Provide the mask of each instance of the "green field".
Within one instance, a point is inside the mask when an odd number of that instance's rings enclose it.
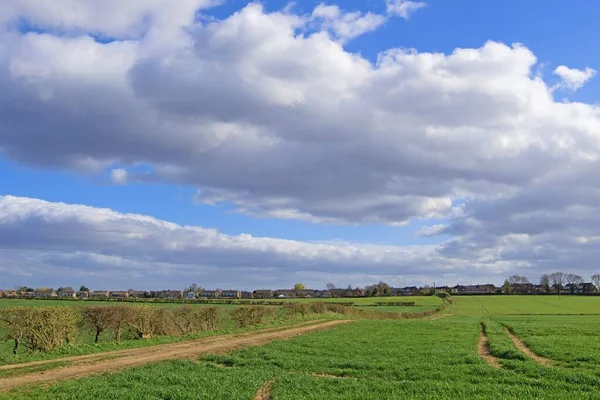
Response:
[[[81,399],[94,398],[129,399],[252,399],[259,388],[272,379],[271,399],[496,399],[500,398],[533,399],[600,399],[600,297],[552,296],[466,296],[454,298],[454,303],[444,312],[450,315],[440,319],[398,320],[383,321],[360,320],[325,331],[314,333],[222,355],[206,356],[196,361],[173,361],[157,363],[113,374],[60,383],[48,388],[15,391],[0,398]],[[491,355],[497,357],[499,369],[488,365],[478,354],[481,322],[485,327]],[[532,351],[551,360],[549,365],[540,365],[517,348],[506,333],[507,328]]]

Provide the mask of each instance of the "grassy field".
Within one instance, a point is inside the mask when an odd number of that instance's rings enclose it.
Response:
[[[361,320],[323,332],[315,333],[223,355],[206,356],[196,361],[174,361],[157,363],[113,374],[60,383],[50,387],[15,391],[0,398],[79,399],[95,398],[134,399],[252,399],[259,388],[271,380],[271,399],[455,399],[459,398],[478,399],[516,398],[523,399],[600,399],[600,298],[567,296],[467,296],[455,298],[446,318],[435,319],[381,321]],[[489,353],[498,359],[499,369],[488,365],[478,354],[481,322],[489,341]],[[550,361],[549,365],[541,365],[515,346],[507,334],[507,329],[520,339],[527,348]]]

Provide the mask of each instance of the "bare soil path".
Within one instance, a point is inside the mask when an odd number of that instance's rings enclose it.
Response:
[[[478,352],[480,357],[489,365],[494,368],[500,368],[501,366],[498,358],[494,357],[490,352],[489,345],[489,341],[486,335],[485,330],[483,324],[480,324],[480,336],[478,344]]]
[[[274,381],[275,380],[271,380],[266,382],[263,386],[259,388],[255,395],[254,400],[271,400],[271,395],[272,385]]]
[[[274,340],[285,340],[297,335],[331,328],[351,321],[347,320],[321,321],[323,320],[297,326],[269,329],[238,335],[222,335],[194,341],[189,341],[127,350],[120,352],[111,352],[52,360],[50,362],[63,362],[69,360],[75,362],[85,362],[85,364],[76,364],[45,371],[31,373],[0,379],[0,392],[4,392],[19,386],[48,383],[65,380],[84,377],[90,375],[116,371],[121,369],[134,367],[153,362],[171,359],[194,359],[203,354],[222,353],[242,347],[262,345]],[[41,365],[37,362],[12,365],[13,368],[22,368],[26,366]]]
[[[505,327],[505,331],[506,333],[518,349],[539,364],[545,366],[551,366],[553,363],[553,361],[544,357],[538,355],[531,351],[518,337],[511,333],[509,329]]]

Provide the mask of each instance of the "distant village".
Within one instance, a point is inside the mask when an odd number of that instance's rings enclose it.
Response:
[[[400,287],[391,287],[383,282],[363,288],[337,288],[328,283],[328,288],[321,290],[304,288],[302,284],[298,284],[292,289],[283,289],[273,290],[265,289],[250,291],[245,291],[233,289],[225,290],[217,289],[213,290],[200,288],[194,285],[182,290],[164,290],[154,291],[132,290],[123,291],[91,290],[84,286],[77,290],[70,287],[62,287],[57,289],[47,288],[33,288],[23,287],[12,290],[0,290],[0,298],[34,298],[115,299],[182,299],[186,300],[207,299],[279,299],[302,298],[350,298],[376,296],[382,297],[389,296],[408,296],[431,295],[442,292],[452,295],[530,294],[587,294],[600,293],[600,276],[593,276],[594,282],[583,282],[579,276],[565,273],[563,281],[554,279],[554,283],[549,279],[542,278],[540,285],[531,283],[524,277],[514,276],[506,280],[503,286],[499,287],[492,284],[488,284],[445,286],[431,286],[418,287],[414,286]],[[576,277],[573,281],[566,277]]]

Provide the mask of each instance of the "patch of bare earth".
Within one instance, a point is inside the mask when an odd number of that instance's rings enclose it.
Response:
[[[483,324],[480,324],[480,336],[478,344],[478,353],[481,358],[489,365],[494,368],[500,368],[501,366],[499,362],[499,359],[490,354],[489,341],[484,328]]]
[[[269,380],[260,388],[258,390],[255,395],[254,400],[270,400],[271,398],[271,393],[272,387],[274,380]]]
[[[22,385],[41,384],[83,377],[89,375],[105,373],[138,366],[153,362],[172,359],[195,359],[204,354],[217,354],[244,347],[263,345],[274,340],[285,340],[301,334],[328,329],[341,324],[352,322],[347,320],[337,320],[335,321],[322,321],[279,329],[270,329],[238,335],[224,335],[198,340],[126,350],[122,352],[113,352],[77,357],[73,357],[54,360],[51,362],[62,362],[72,360],[79,362],[83,361],[87,364],[76,364],[41,372],[29,373],[0,380],[0,393]],[[11,367],[18,368],[33,364],[32,362]],[[107,356],[113,356],[119,353],[119,358],[106,359]]]
[[[545,366],[551,366],[553,363],[553,361],[544,357],[538,355],[533,352],[516,336],[507,328],[505,326],[505,331],[516,347],[522,352],[539,364]]]

